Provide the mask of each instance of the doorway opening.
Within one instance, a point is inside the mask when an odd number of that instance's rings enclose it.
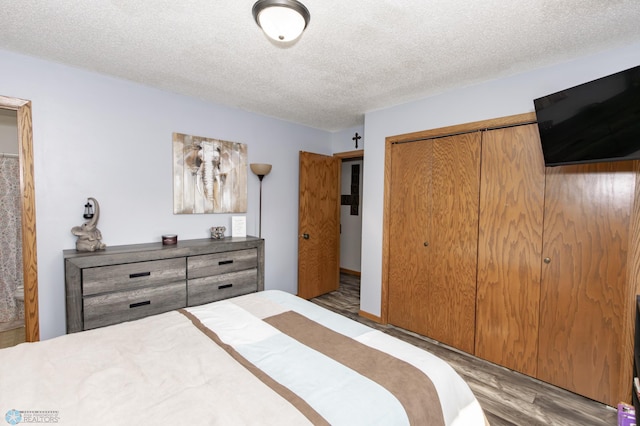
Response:
[[[353,151],[333,154],[341,159],[340,208],[340,273],[359,277],[361,273],[361,252],[362,230],[362,199],[364,150]]]

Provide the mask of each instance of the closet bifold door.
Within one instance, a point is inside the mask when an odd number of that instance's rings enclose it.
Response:
[[[469,353],[474,351],[478,216],[480,165],[480,134],[476,132],[461,135],[397,144],[392,147],[389,232],[390,236],[389,271],[388,319],[390,323],[429,337]]]
[[[390,150],[392,163],[390,183],[389,242],[389,267],[388,322],[397,326],[423,334],[425,333],[424,320],[427,315],[427,306],[421,302],[429,298],[427,283],[429,271],[429,244],[431,173],[432,144],[428,142],[411,142],[392,145]]]
[[[479,357],[531,376],[536,376],[537,363],[540,281],[540,262],[542,250],[542,235],[544,200],[545,170],[537,126],[530,124],[483,132],[478,253],[478,269],[475,355]]]
[[[635,295],[628,289],[627,272],[627,258],[636,179],[633,162],[627,161],[548,168],[546,180],[540,315],[538,378],[548,382],[612,406],[630,398],[631,385],[622,387],[619,383],[629,383],[630,378],[621,381],[621,375],[625,370],[625,348],[631,349],[624,333],[628,300]]]

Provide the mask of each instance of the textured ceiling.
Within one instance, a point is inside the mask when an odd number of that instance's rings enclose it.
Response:
[[[457,87],[506,76],[631,43],[640,40],[640,0],[303,0],[312,16],[306,31],[296,43],[285,48],[277,46],[268,40],[254,22],[251,12],[253,0],[3,0],[0,6],[0,48],[119,77],[151,86],[325,130],[334,131],[362,124],[365,112],[403,103]]]

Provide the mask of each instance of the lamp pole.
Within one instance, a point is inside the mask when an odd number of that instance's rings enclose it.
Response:
[[[262,174],[258,176],[260,182],[259,185],[259,238],[261,238],[261,227],[262,207],[262,182],[265,175]]]
[[[250,165],[251,170],[259,179],[260,183],[259,192],[260,192],[259,199],[259,238],[261,238],[261,230],[262,208],[262,183],[264,176],[270,173],[272,166],[269,164],[254,163]]]

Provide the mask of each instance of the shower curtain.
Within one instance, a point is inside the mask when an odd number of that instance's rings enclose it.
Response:
[[[19,159],[15,156],[10,156],[0,153],[0,330],[8,328],[21,322],[24,318],[24,303],[15,299],[16,287],[23,285],[22,255],[21,214],[19,177]]]

